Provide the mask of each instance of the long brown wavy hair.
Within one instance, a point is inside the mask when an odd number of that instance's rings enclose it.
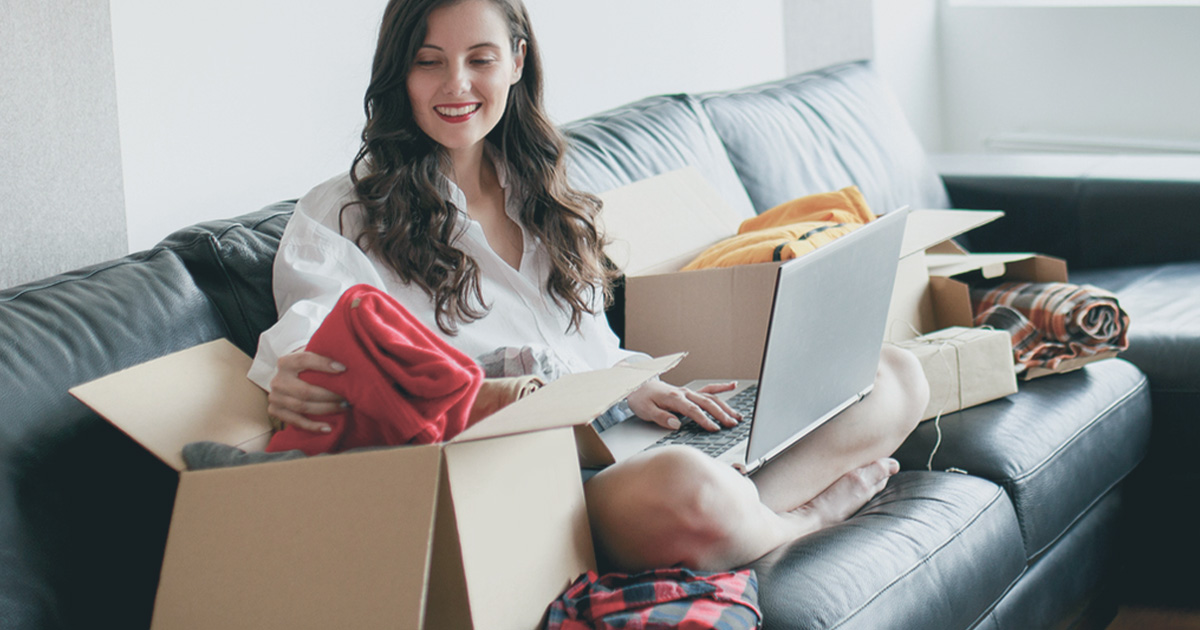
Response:
[[[456,334],[459,324],[484,317],[488,310],[480,289],[480,271],[477,262],[450,244],[462,228],[458,210],[441,192],[444,173],[453,172],[448,153],[417,126],[406,85],[407,77],[427,33],[427,18],[434,9],[465,0],[391,0],[385,11],[364,104],[367,118],[360,147],[350,171],[357,198],[343,208],[362,207],[362,232],[355,239],[360,248],[381,258],[404,282],[421,287],[434,303],[438,327],[448,335]],[[487,139],[507,161],[509,176],[519,181],[524,197],[519,217],[526,230],[548,250],[551,267],[545,288],[556,304],[571,311],[571,327],[577,329],[585,313],[593,313],[598,290],[609,303],[613,275],[602,252],[603,240],[594,221],[602,203],[595,196],[575,190],[567,183],[565,159],[566,141],[544,112],[541,62],[527,12],[521,0],[489,0],[506,18],[515,52],[523,39],[527,46],[522,78],[509,89],[506,111]]]

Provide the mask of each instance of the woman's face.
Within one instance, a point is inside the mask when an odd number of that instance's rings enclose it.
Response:
[[[436,9],[429,14],[426,39],[418,51],[407,78],[407,87],[416,122],[427,135],[452,152],[479,147],[486,136],[498,123],[505,110],[509,88],[519,80],[524,61],[525,45],[523,40],[515,53],[506,20],[498,7],[486,0],[467,0]]]

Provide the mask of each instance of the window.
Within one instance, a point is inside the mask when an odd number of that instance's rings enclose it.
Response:
[[[1200,6],[1200,0],[947,0],[948,5],[955,7],[1027,7],[1050,8],[1079,7],[1159,7]]]

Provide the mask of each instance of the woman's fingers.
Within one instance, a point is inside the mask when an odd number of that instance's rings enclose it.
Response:
[[[743,417],[723,400],[709,393],[703,392],[689,392],[688,396],[691,401],[704,411],[706,417],[710,416],[724,427],[732,427],[737,425]],[[712,430],[717,430],[721,427],[714,426],[710,428],[706,425],[701,425]]]
[[[675,414],[663,409],[658,409],[654,411],[644,414],[639,413],[638,417],[664,428],[673,430],[678,428],[682,425],[679,419]]]
[[[706,409],[701,401],[694,400],[689,397],[684,409],[678,411],[689,418],[708,431],[717,431],[721,429],[719,422],[723,423],[725,420],[717,418],[715,414],[710,416]],[[720,413],[719,408],[708,406],[714,408]]]
[[[308,399],[300,399],[284,394],[279,394],[272,400],[269,396],[268,404],[269,408],[273,405],[279,410],[284,410],[307,416],[323,416],[338,413],[344,409],[345,405],[340,399],[332,401],[323,401]]]
[[[330,373],[339,373],[345,371],[345,366],[329,358],[313,353],[305,351],[299,351],[281,357],[278,362],[279,369],[296,372],[312,370]]]
[[[305,382],[296,375],[284,378],[278,378],[272,381],[272,393],[277,392],[281,395],[293,400],[309,403],[331,403],[337,405],[344,401],[343,397],[327,389]],[[302,411],[297,409],[303,413],[313,413],[306,410]]]
[[[651,380],[641,386],[626,399],[631,409],[639,418],[669,429],[674,429],[680,427],[680,420],[673,414],[673,404],[669,401],[675,387],[657,380]]]
[[[724,383],[713,383],[703,386],[697,391],[701,393],[716,394],[723,393],[737,388],[737,381],[731,381]]]
[[[304,430],[321,433],[329,433],[332,429],[329,424],[315,422],[309,419],[304,416],[284,408],[275,408],[269,405],[268,410],[269,416],[283,425],[293,426]]]
[[[736,425],[741,417],[725,403],[714,396],[712,392],[728,391],[730,384],[719,384],[705,387],[710,391],[694,391],[655,381],[645,385],[629,398],[631,408],[640,417],[666,428],[678,428],[680,424],[676,414],[683,415],[709,431],[719,430],[722,425],[728,427]]]
[[[340,395],[321,387],[310,384],[299,378],[300,372],[311,370],[334,374],[346,371],[343,365],[326,357],[305,351],[301,351],[279,358],[277,375],[272,379],[270,392],[268,396],[268,415],[277,420],[309,431],[328,432],[332,429],[328,424],[313,421],[308,417],[334,414],[344,408],[345,401]]]

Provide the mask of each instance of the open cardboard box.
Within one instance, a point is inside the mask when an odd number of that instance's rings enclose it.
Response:
[[[695,168],[688,167],[632,183],[601,195],[605,206],[601,215],[606,236],[611,240],[605,253],[625,275],[625,347],[655,356],[686,351],[687,357],[665,380],[681,385],[695,379],[756,379],[759,375],[778,267],[784,263],[767,263],[681,272],[681,268],[708,247],[735,234],[743,218],[729,206]]]
[[[696,169],[688,167],[636,182],[603,194],[602,225],[610,242],[605,253],[625,275],[625,347],[655,356],[686,351],[688,357],[665,379],[677,384],[709,378],[754,379],[758,377],[779,262],[690,271],[679,270],[708,247],[735,234],[743,218],[729,206]],[[951,239],[1004,215],[1001,211],[917,210],[910,212],[889,317],[887,340],[896,342],[952,326],[972,326],[969,288],[962,277],[977,272],[988,278],[1045,282],[1067,280],[1065,260],[1036,254],[966,254]],[[1068,361],[1057,372],[1076,368],[1078,362]]]
[[[446,443],[375,450],[211,470],[185,471],[180,449],[189,442],[209,440],[261,451],[270,437],[265,393],[245,378],[251,359],[223,339],[139,365],[72,389],[71,393],[181,473],[152,621],[153,628],[513,628],[538,628],[547,608],[575,577],[596,566],[579,472],[575,432],[646,381],[677,364],[678,356],[563,377],[478,423]]]
[[[968,253],[954,242],[954,238],[1004,216],[998,211],[939,210],[922,210],[911,213],[907,227],[890,311],[886,338],[895,343],[955,326],[973,327],[973,315],[968,278],[975,276],[989,281],[1068,282],[1067,263],[1060,258],[1032,253]],[[1020,377],[1026,380],[1051,374],[1071,371],[1093,361],[1116,356],[1116,351],[1063,361],[1056,369],[1032,368],[1022,373]]]

